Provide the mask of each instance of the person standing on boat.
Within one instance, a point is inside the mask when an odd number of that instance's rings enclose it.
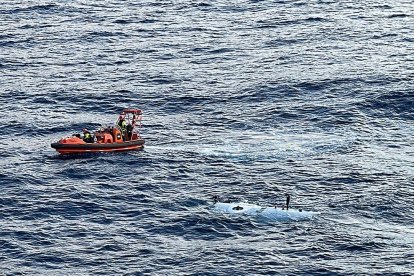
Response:
[[[125,120],[124,116],[121,115],[119,118],[118,122],[118,126],[119,126],[122,132],[123,137],[124,141],[126,140],[126,136],[127,124]]]
[[[91,133],[85,128],[84,130],[83,128],[83,140],[87,143],[93,143],[94,141],[94,140]]]

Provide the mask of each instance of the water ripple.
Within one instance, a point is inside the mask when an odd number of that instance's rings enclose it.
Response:
[[[2,109],[0,136],[0,183],[2,190],[0,201],[0,269],[4,275],[87,274],[201,274],[205,275],[332,274],[412,274],[411,264],[414,234],[412,206],[414,170],[412,97],[414,69],[412,61],[412,6],[406,1],[400,0],[385,4],[374,1],[239,1],[143,1],[136,3],[114,1],[47,1],[5,2],[0,9],[0,105]],[[144,109],[142,134],[147,144],[142,151],[124,153],[59,156],[50,147],[51,142],[80,131],[85,127],[93,129],[114,123],[119,112],[128,107]],[[216,195],[265,206],[284,206],[286,192],[292,195],[292,207],[320,212],[316,219],[304,221],[277,221],[248,216],[229,216],[212,211],[212,197]]]

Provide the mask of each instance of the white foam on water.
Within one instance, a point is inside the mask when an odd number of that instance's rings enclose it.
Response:
[[[254,204],[247,203],[243,202],[227,203],[219,203],[214,204],[213,210],[220,213],[229,214],[242,214],[251,216],[255,216],[263,218],[270,220],[278,221],[287,220],[305,220],[310,219],[318,214],[317,212],[305,211],[301,211],[297,209],[291,209],[287,210],[279,208],[271,207],[264,207]]]
[[[225,159],[236,162],[256,162],[254,161],[267,162],[293,158],[300,159],[327,154],[349,147],[354,143],[354,139],[351,134],[337,133],[294,133],[282,131],[264,132],[262,133],[253,131],[221,133],[216,133],[208,137],[200,137],[196,144],[189,140],[173,144],[155,145],[145,144],[145,151],[152,153],[187,153],[204,155],[209,157]]]

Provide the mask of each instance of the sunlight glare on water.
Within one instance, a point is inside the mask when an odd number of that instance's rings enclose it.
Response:
[[[3,193],[0,199],[0,271],[6,275],[94,274],[217,275],[413,274],[414,268],[412,261],[414,218],[412,212],[414,174],[412,109],[414,68],[411,55],[414,51],[413,6],[410,1],[212,1],[43,1],[3,1],[0,10],[0,124],[0,185]],[[125,108],[143,109],[142,137],[146,140],[144,150],[131,152],[60,156],[50,147],[51,143],[87,128],[93,130],[115,123],[118,115]],[[284,207],[286,193],[291,195],[291,207],[319,213],[310,220],[284,220],[255,215],[219,213],[214,210],[213,195],[260,206]]]

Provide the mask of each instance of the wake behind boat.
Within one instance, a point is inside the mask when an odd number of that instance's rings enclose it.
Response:
[[[51,144],[51,147],[55,149],[61,154],[88,153],[99,152],[114,152],[136,150],[143,148],[145,141],[141,137],[139,131],[137,130],[137,126],[141,126],[142,115],[142,111],[138,109],[124,109],[120,115],[115,125],[105,128],[100,128],[99,130],[92,133],[85,129],[83,131],[83,137],[79,134],[74,135],[71,137],[62,138],[57,142]]]

